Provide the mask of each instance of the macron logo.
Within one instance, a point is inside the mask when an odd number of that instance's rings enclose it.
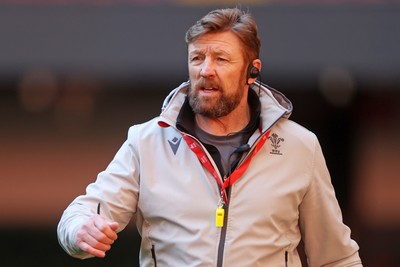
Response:
[[[174,154],[175,155],[176,155],[177,149],[178,149],[182,138],[179,138],[175,137],[171,140],[168,140],[169,143],[172,150]]]

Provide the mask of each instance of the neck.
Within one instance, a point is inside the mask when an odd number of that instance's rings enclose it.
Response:
[[[244,106],[239,106],[229,114],[227,116],[216,118],[210,118],[199,114],[195,114],[195,119],[198,126],[204,131],[210,134],[218,136],[223,136],[238,132],[246,127],[250,120],[250,108],[247,104]]]

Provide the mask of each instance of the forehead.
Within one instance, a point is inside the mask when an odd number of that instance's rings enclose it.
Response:
[[[239,52],[243,51],[244,47],[240,39],[233,33],[229,31],[224,32],[210,33],[204,34],[188,45],[188,49],[189,53],[194,52],[204,52],[209,51],[215,53],[220,53],[235,54]]]

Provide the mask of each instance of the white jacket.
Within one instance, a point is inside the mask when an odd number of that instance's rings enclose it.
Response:
[[[318,140],[314,134],[288,119],[293,106],[282,94],[264,85],[252,87],[259,95],[261,106],[260,131],[256,131],[248,142],[251,147],[270,129],[270,134],[264,145],[254,157],[245,173],[231,186],[229,204],[225,211],[226,221],[224,227],[215,227],[215,212],[221,195],[215,179],[204,167],[182,137],[182,133],[174,125],[186,95],[188,83],[184,83],[167,97],[160,116],[150,121],[130,128],[127,139],[106,169],[98,175],[96,182],[89,185],[86,194],[76,198],[65,211],[58,225],[58,236],[60,244],[72,256],[82,258],[89,257],[75,246],[76,231],[84,221],[96,211],[97,205],[101,202],[101,214],[110,220],[119,222],[122,230],[134,215],[141,236],[140,265],[146,267],[154,266],[187,267],[202,266],[233,267],[280,266],[285,267],[302,266],[296,249],[302,237],[310,266],[362,266],[358,253],[358,245],[350,237],[350,229],[342,223],[342,216]],[[205,151],[217,172],[216,166],[209,154]]]

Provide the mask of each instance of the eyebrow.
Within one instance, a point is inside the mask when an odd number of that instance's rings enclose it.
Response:
[[[227,56],[231,56],[231,54],[225,51],[220,49],[216,50],[215,49],[210,51],[211,55],[215,55],[218,56],[222,55]],[[201,54],[202,55],[206,54],[207,50],[205,49],[194,49],[194,50],[189,52],[189,55],[197,54]]]

